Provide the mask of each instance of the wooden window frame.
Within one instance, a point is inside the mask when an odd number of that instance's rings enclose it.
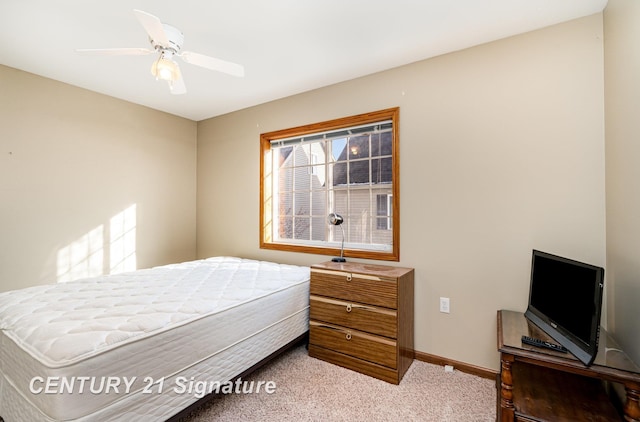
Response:
[[[329,255],[340,255],[340,248],[294,244],[271,241],[269,228],[271,223],[270,197],[265,197],[268,193],[265,188],[265,159],[273,141],[340,129],[388,120],[392,121],[392,204],[393,208],[392,219],[392,247],[390,251],[378,251],[372,250],[350,249],[345,244],[344,257],[394,261],[400,261],[400,182],[399,129],[399,107],[388,109],[331,120],[287,129],[260,134],[260,202],[259,225],[260,247],[262,249]]]

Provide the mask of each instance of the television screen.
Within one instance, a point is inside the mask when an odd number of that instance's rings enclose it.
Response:
[[[533,249],[529,301],[525,316],[573,354],[586,365],[590,365],[595,357],[597,350],[604,279],[604,269],[599,267],[539,251]]]

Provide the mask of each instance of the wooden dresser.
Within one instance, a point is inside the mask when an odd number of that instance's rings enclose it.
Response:
[[[310,297],[310,326],[309,355],[398,385],[414,358],[414,269],[388,266],[351,263],[327,262],[311,266]]]

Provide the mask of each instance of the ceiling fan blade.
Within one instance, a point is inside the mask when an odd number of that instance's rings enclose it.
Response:
[[[85,55],[102,55],[106,56],[119,55],[147,55],[153,53],[154,51],[144,48],[109,48],[105,49],[76,49],[75,51],[80,54]]]
[[[238,77],[244,77],[244,67],[238,64],[214,58],[200,54],[186,51],[179,55],[185,62],[206,68],[208,69],[225,73]]]
[[[140,23],[144,28],[151,39],[156,43],[164,47],[169,47],[169,41],[166,34],[162,23],[159,18],[146,12],[140,10],[134,9],[134,12],[137,18]]]
[[[186,87],[181,74],[178,79],[176,81],[170,82],[169,86],[170,88],[170,92],[175,95],[179,95],[187,93],[186,92]]]

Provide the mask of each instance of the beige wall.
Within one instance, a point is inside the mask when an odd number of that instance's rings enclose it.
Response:
[[[607,207],[607,275],[609,307],[609,327],[623,347],[636,362],[640,362],[640,167],[640,3],[636,0],[609,0],[604,16],[605,55],[606,177]]]
[[[226,254],[300,264],[318,263],[329,257],[259,250],[259,133],[392,107],[400,106],[401,208],[401,261],[397,264],[416,268],[415,304],[416,350],[497,370],[495,317],[499,308],[525,311],[528,292],[531,249],[535,248],[605,266],[604,94],[602,13],[581,19],[247,109],[198,123],[198,173],[197,240],[199,257]],[[451,297],[451,314],[438,313],[439,296]]]
[[[116,254],[110,246],[116,242],[117,220],[127,208],[126,223],[135,226],[135,251],[138,269],[195,258],[196,146],[196,122],[180,118],[6,67],[0,66],[0,291],[56,281],[61,270],[66,271],[68,264],[60,265],[61,254],[72,253],[80,268],[88,264],[81,259],[93,251],[90,266],[108,273]]]

